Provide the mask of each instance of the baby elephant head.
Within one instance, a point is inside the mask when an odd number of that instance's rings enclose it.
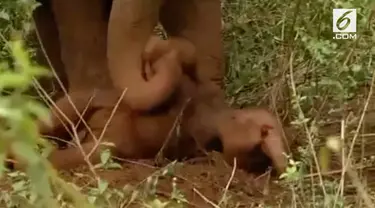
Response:
[[[232,110],[220,119],[219,124],[219,131],[223,147],[223,153],[225,158],[228,163],[233,164],[233,159],[236,158],[238,167],[253,172],[265,171],[269,166],[273,166],[279,173],[283,173],[287,165],[287,160],[284,154],[285,150],[282,134],[282,129],[277,120],[271,113],[264,109],[249,108],[249,109]]]

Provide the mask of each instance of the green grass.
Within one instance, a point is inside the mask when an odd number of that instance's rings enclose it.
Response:
[[[372,79],[374,71],[373,57],[374,53],[374,4],[368,1],[256,1],[237,0],[223,2],[227,52],[228,56],[227,93],[235,104],[242,106],[253,105],[266,105],[278,112],[285,124],[292,129],[289,133],[289,142],[295,155],[302,162],[300,166],[302,171],[299,180],[289,184],[295,203],[293,207],[309,206],[314,207],[341,207],[348,206],[351,201],[349,196],[339,189],[340,181],[344,180],[340,174],[333,177],[322,177],[306,180],[305,176],[313,171],[319,173],[329,167],[336,167],[340,168],[342,159],[352,161],[351,172],[349,176],[349,181],[354,180],[357,187],[359,198],[366,198],[366,194],[361,192],[361,187],[355,175],[358,166],[363,165],[364,155],[370,154],[371,148],[359,148],[360,144],[366,147],[365,140],[360,135],[370,133],[372,129],[363,130],[363,120],[359,119],[362,112],[366,111],[365,106],[370,103],[366,98],[371,96]],[[357,8],[357,40],[334,40],[332,29],[332,8]],[[345,144],[334,156],[324,145],[328,137],[333,136],[340,138],[342,134],[345,139]],[[355,153],[348,157],[346,156],[351,150]],[[333,164],[332,160],[338,161],[339,165]],[[355,208],[359,206],[357,199]],[[342,127],[340,121],[345,121]],[[345,156],[340,156],[343,150]],[[315,166],[318,161],[321,165]]]

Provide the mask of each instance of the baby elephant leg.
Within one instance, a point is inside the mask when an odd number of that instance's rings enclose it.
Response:
[[[89,158],[85,158],[79,148],[73,148],[62,150],[57,150],[50,155],[49,159],[56,169],[67,169],[76,167],[85,164],[89,160],[92,164],[96,164],[100,162],[100,155],[104,149],[109,149],[113,156],[124,158],[133,157],[136,153],[134,139],[134,129],[132,119],[130,113],[121,111],[124,109],[118,109],[113,116],[107,125],[107,120],[112,116],[108,115],[105,116],[105,123],[100,123],[104,119],[98,120],[99,118],[95,119],[95,114],[92,119],[100,122],[96,124],[90,123],[95,129],[96,140],[93,138],[87,138],[87,142],[82,144],[82,149],[86,155],[92,152]],[[107,143],[112,143],[109,145],[97,144],[101,139]],[[108,109],[108,114],[113,110]],[[102,132],[104,128],[106,132]],[[97,148],[94,151],[93,148]]]
[[[83,152],[78,148],[69,148],[62,150],[56,150],[51,153],[48,158],[51,163],[55,169],[59,170],[62,169],[68,169],[77,167],[77,166],[85,164],[87,160],[94,164],[100,162],[100,158],[96,155],[98,154],[93,154],[92,157],[86,159],[84,155],[87,155],[96,145],[94,141],[90,141],[90,142],[82,144],[82,148]]]

